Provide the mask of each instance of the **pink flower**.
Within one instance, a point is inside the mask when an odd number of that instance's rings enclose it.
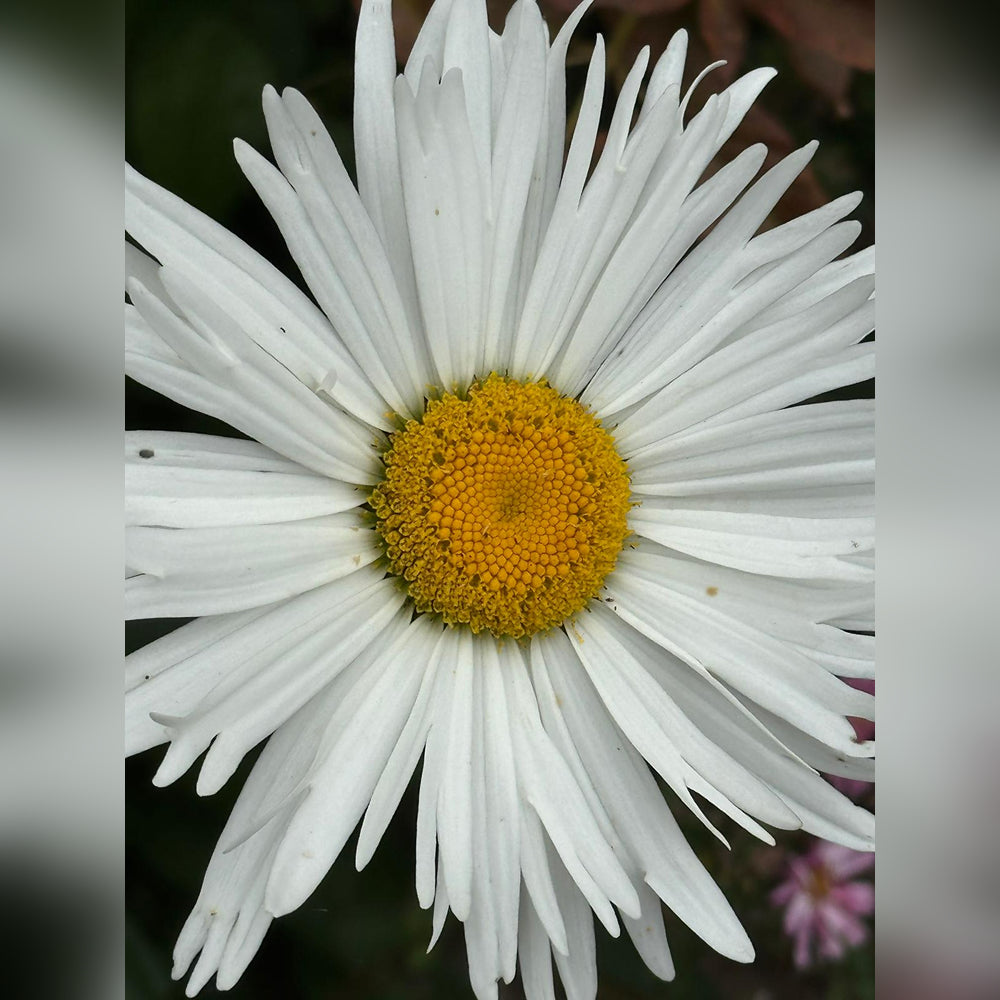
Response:
[[[783,926],[786,932],[794,941],[794,962],[799,969],[812,965],[814,940],[818,945],[819,956],[830,959],[839,959],[849,947],[855,947],[865,940],[868,932],[860,917],[870,914],[874,908],[874,887],[870,882],[849,880],[874,866],[874,856],[824,841],[818,840],[805,855],[791,857],[787,866],[788,877],[770,896],[772,904],[785,907]]]

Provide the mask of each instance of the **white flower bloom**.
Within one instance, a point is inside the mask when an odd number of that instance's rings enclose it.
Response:
[[[873,817],[833,789],[817,772],[871,778],[873,745],[856,742],[848,716],[872,717],[873,700],[838,677],[871,677],[873,578],[873,406],[866,400],[791,405],[873,376],[871,253],[840,257],[858,236],[854,195],[754,236],[815,148],[807,145],[756,180],[766,150],[754,146],[699,186],[698,180],[773,73],[750,72],[688,119],[681,79],[687,38],[680,32],[648,75],[645,50],[624,83],[601,154],[590,171],[605,87],[603,42],[598,37],[566,163],[564,57],[582,6],[551,42],[534,0],[517,0],[500,36],[489,30],[483,0],[437,0],[398,78],[388,1],[364,0],[356,42],[356,191],[327,132],[301,93],[266,89],[263,103],[277,167],[239,141],[236,158],[273,215],[316,302],[237,238],[134,171],[128,175],[128,233],[148,254],[129,247],[128,372],[139,381],[256,439],[131,431],[126,438],[128,617],[202,616],[131,655],[128,662],[128,752],[170,743],[155,782],[172,783],[206,750],[197,791],[219,790],[251,748],[269,736],[226,827],[174,956],[192,996],[212,977],[225,989],[241,977],[272,920],[307,900],[360,822],[357,867],[370,860],[421,758],[415,889],[438,934],[449,911],[464,923],[473,992],[482,1000],[520,971],[529,1000],[553,997],[552,957],[570,1000],[593,997],[597,981],[592,913],[615,936],[622,924],[653,973],[674,976],[661,917],[661,900],[719,953],[748,962],[754,950],[732,910],[681,834],[653,772],[713,830],[694,793],[770,844],[766,827],[803,830],[858,850],[872,849]]]

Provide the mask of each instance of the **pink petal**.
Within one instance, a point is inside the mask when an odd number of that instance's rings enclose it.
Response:
[[[875,893],[874,888],[869,882],[854,882],[831,888],[830,897],[845,911],[860,915],[866,915],[873,912],[875,905]]]
[[[796,967],[800,969],[804,969],[811,965],[810,942],[811,934],[807,931],[803,930],[795,936],[795,941],[793,953],[793,960]]]
[[[839,845],[821,841],[821,846],[816,849],[817,859],[828,871],[833,881],[842,882],[861,872],[866,871],[874,866],[874,854],[856,851]]]

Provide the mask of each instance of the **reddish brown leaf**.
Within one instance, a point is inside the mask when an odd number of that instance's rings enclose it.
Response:
[[[618,10],[639,16],[656,14],[678,10],[688,4],[691,0],[595,0],[593,7]],[[579,5],[579,0],[542,0],[541,7],[559,11],[565,14],[575,9]]]
[[[858,69],[873,71],[875,63],[875,17],[874,0],[743,0],[746,7],[768,23],[778,32],[796,44],[823,52],[838,62]]]
[[[793,44],[789,44],[789,58],[799,77],[822,95],[838,117],[847,118],[854,113],[849,100],[850,87],[855,72],[851,67],[835,60],[825,53]]]
[[[740,0],[700,0],[697,10],[699,30],[713,60],[726,60],[726,65],[718,70],[718,80],[724,85],[729,85],[744,60],[748,32],[746,19],[741,8]]]

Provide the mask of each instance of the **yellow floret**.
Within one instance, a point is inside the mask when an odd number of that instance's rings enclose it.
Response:
[[[422,421],[412,420],[392,436],[390,449],[383,455],[387,473],[370,497],[392,572],[404,578],[418,612],[438,613],[450,624],[467,624],[475,633],[486,629],[497,636],[523,637],[556,626],[583,608],[613,567],[626,536],[630,489],[627,466],[617,453],[612,438],[579,402],[562,396],[543,382],[521,382],[493,374],[471,387],[465,400],[449,393],[429,402]]]

